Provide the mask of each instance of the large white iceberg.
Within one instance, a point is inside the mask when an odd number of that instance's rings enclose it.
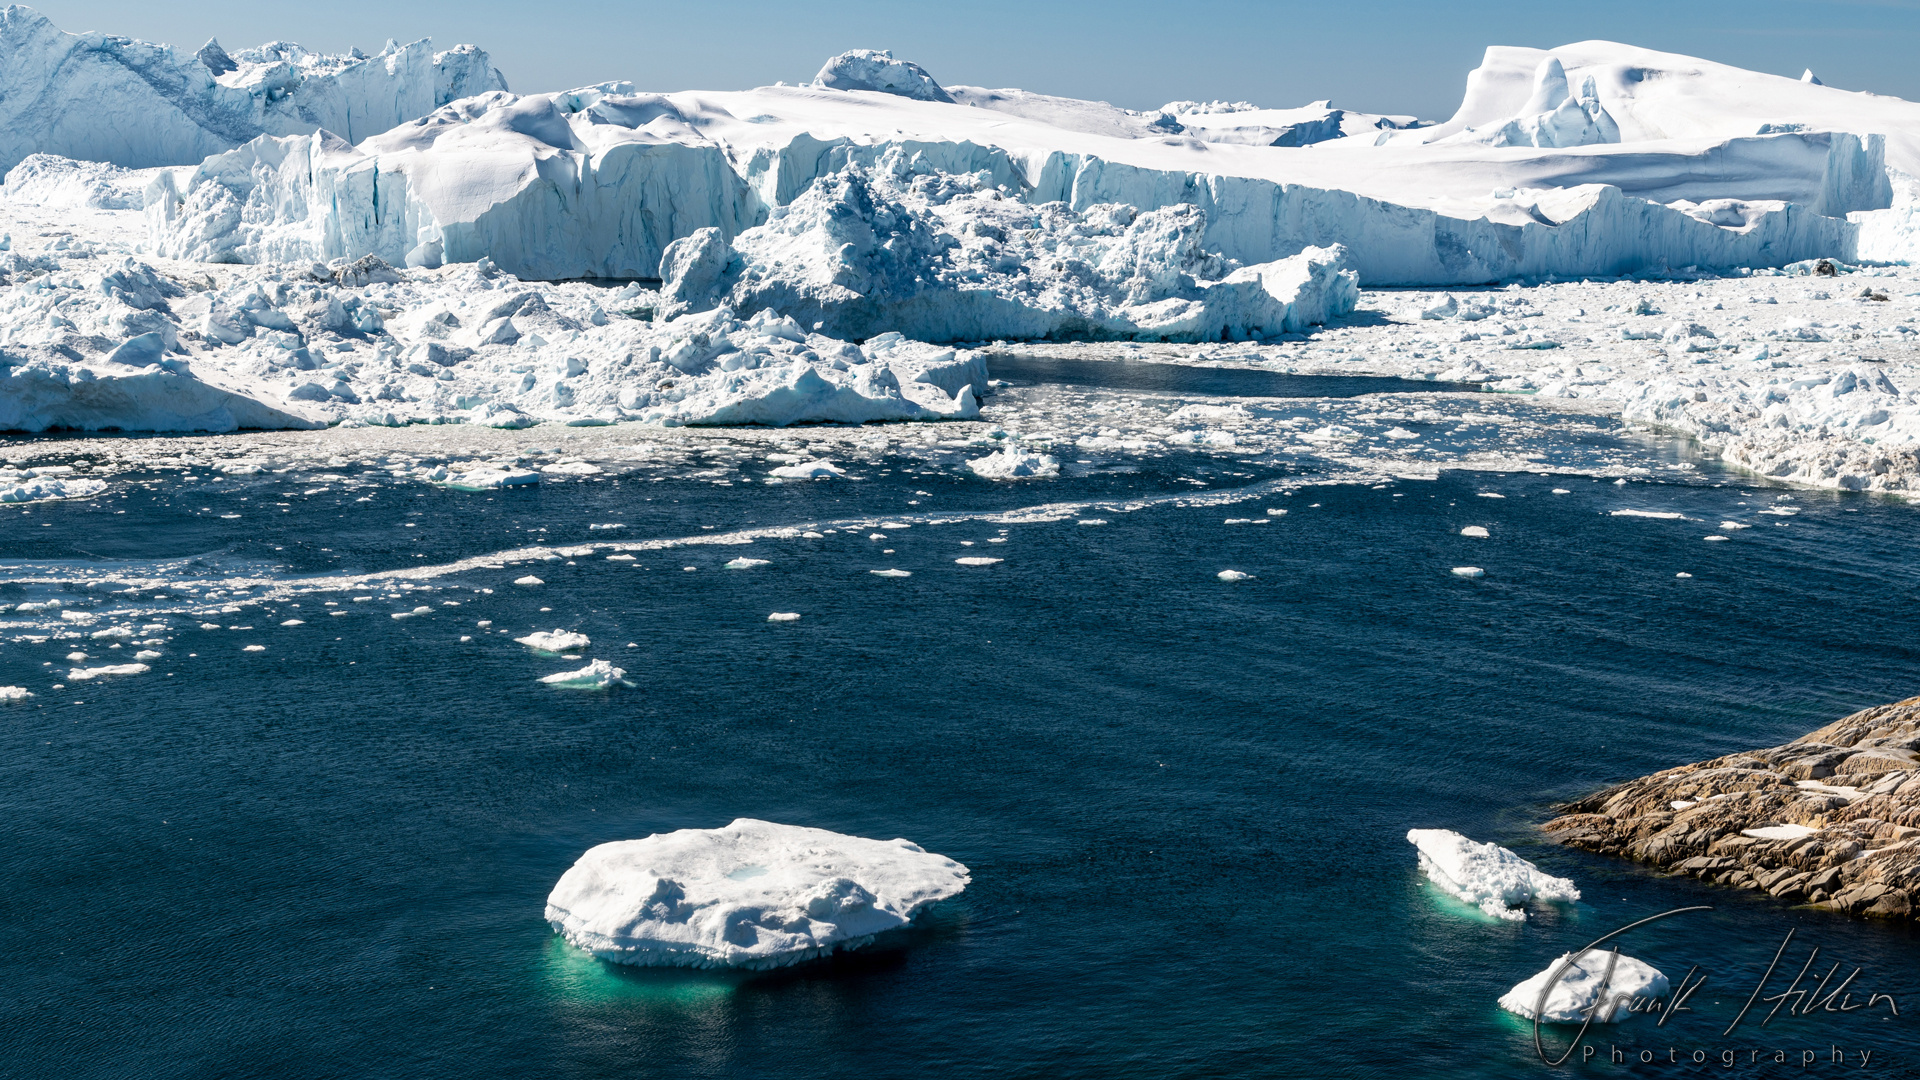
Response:
[[[283,41],[229,54],[212,40],[198,51],[99,33],[66,34],[33,8],[11,4],[0,13],[0,173],[36,152],[107,162],[134,168],[192,163],[265,134],[286,135],[328,130],[351,141],[378,134],[454,100],[506,86],[484,52],[468,44],[436,53],[427,39],[399,47],[391,43],[379,54],[321,55]]]
[[[1517,922],[1527,918],[1522,905],[1536,901],[1571,901],[1579,899],[1580,892],[1569,879],[1550,876],[1511,851],[1494,844],[1475,842],[1452,830],[1416,829],[1408,831],[1407,840],[1417,847],[1420,868],[1437,887],[1495,917]]]
[[[1634,998],[1664,998],[1670,988],[1668,977],[1643,961],[1613,952],[1590,949],[1574,960],[1567,953],[1543,970],[1512,988],[1498,1000],[1500,1006],[1527,1019],[1558,1023],[1582,1023],[1590,1016],[1597,1023],[1615,1023],[1631,1015],[1628,1008]],[[1540,1009],[1542,992],[1558,970],[1558,974]]]
[[[968,868],[903,839],[880,841],[815,829],[741,818],[720,829],[688,829],[590,848],[561,878],[548,899],[545,918],[573,945],[613,962],[649,966],[773,968],[864,945],[882,932],[903,927],[930,904],[959,894],[969,882]]]

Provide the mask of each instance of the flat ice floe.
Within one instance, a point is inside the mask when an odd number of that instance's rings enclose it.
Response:
[[[1564,954],[1550,966],[1512,988],[1498,1000],[1501,1007],[1532,1021],[1537,1015],[1544,1022],[1578,1024],[1586,1020],[1589,1009],[1596,1023],[1615,1023],[1631,1015],[1626,1007],[1632,997],[1662,998],[1670,991],[1669,979],[1646,962],[1621,954],[1591,949],[1569,963],[1571,954]],[[1559,974],[1541,1009],[1541,994],[1558,970]]]
[[[967,462],[969,468],[980,477],[999,480],[1054,476],[1059,473],[1059,464],[1053,457],[1043,454],[1011,448],[1006,448]]]
[[[570,944],[612,962],[645,966],[774,968],[869,944],[879,933],[903,927],[930,904],[961,894],[970,880],[967,867],[902,839],[882,841],[744,818],[716,830],[689,829],[592,847],[560,878],[547,901],[546,918]]]
[[[537,651],[555,654],[565,653],[589,647],[592,643],[587,635],[557,628],[552,631],[536,631],[526,636],[513,639],[516,643],[525,645]]]
[[[0,702],[18,702],[28,700],[36,695],[22,687],[14,686],[0,686]]]
[[[70,670],[67,677],[70,682],[90,681],[101,677],[140,674],[150,671],[149,665],[142,663],[129,663],[131,664],[107,665],[91,668],[75,668]]]
[[[540,681],[545,684],[566,689],[608,689],[615,686],[631,687],[633,684],[624,679],[625,671],[604,660],[593,660],[586,667],[573,671],[558,673],[543,677]]]
[[[1407,839],[1417,847],[1420,868],[1437,887],[1497,918],[1513,921],[1525,920],[1524,904],[1537,901],[1574,901],[1581,895],[1571,881],[1546,874],[1530,862],[1496,844],[1475,842],[1451,830],[1415,829],[1408,832]]]

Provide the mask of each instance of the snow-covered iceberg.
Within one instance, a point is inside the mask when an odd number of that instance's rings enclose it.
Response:
[[[523,637],[515,638],[514,641],[537,651],[555,654],[571,652],[589,647],[592,643],[587,635],[557,628],[551,632],[537,631]]]
[[[380,54],[321,55],[283,41],[229,54],[212,40],[197,51],[100,33],[66,34],[33,8],[11,4],[0,13],[0,173],[36,152],[111,163],[132,168],[189,164],[261,136],[303,134],[325,129],[351,141],[381,133],[456,99],[506,87],[485,52],[467,44],[436,53],[428,40],[386,47]]]
[[[1574,960],[1566,953],[1545,969],[1512,988],[1498,1000],[1501,1007],[1532,1021],[1537,1015],[1545,1022],[1581,1024],[1590,1016],[1597,1023],[1615,1023],[1631,1015],[1628,1007],[1634,998],[1664,998],[1670,990],[1669,979],[1646,962],[1621,954],[1591,948]],[[1542,991],[1558,971],[1558,976],[1540,1009]]]
[[[928,905],[959,894],[969,882],[968,868],[903,839],[882,841],[744,818],[716,830],[689,829],[592,847],[560,878],[547,901],[546,918],[569,943],[611,962],[648,966],[773,968],[870,943],[877,934],[905,926]]]
[[[1495,917],[1517,922],[1527,918],[1523,905],[1536,901],[1573,901],[1581,897],[1571,880],[1550,876],[1511,851],[1494,844],[1475,842],[1452,830],[1416,829],[1408,831],[1407,840],[1417,847],[1420,868],[1437,887]]]

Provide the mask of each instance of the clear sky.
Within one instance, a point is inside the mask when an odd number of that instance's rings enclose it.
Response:
[[[481,45],[517,91],[548,91],[622,78],[649,90],[730,89],[810,79],[825,58],[848,48],[887,48],[926,67],[940,82],[1028,89],[1147,109],[1175,99],[1242,99],[1282,107],[1330,97],[1336,106],[1444,119],[1457,105],[1467,74],[1488,44],[1546,47],[1604,37],[1795,77],[1809,66],[1828,84],[1920,100],[1920,0],[1590,0],[1574,3],[1390,0],[1296,3],[1219,0],[1067,2],[996,0],[930,3],[830,0],[643,3],[588,0],[550,3],[480,0],[336,0],[292,5],[244,1],[48,0],[36,5],[66,31],[91,30],[194,46],[215,35],[230,49],[282,38],[331,53],[354,45],[375,52],[388,37]]]

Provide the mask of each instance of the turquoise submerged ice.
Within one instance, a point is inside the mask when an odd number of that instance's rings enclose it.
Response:
[[[1406,836],[1417,847],[1420,868],[1436,886],[1493,916],[1510,921],[1522,921],[1527,916],[1520,905],[1537,900],[1574,901],[1581,895],[1570,880],[1551,876],[1509,850],[1490,843],[1477,843],[1451,830],[1415,829]]]
[[[959,894],[970,881],[967,867],[902,839],[883,841],[743,818],[717,830],[690,829],[594,846],[563,875],[548,899],[545,918],[572,944],[608,961],[645,966],[773,968],[864,945],[881,932],[902,927],[928,905]]]

